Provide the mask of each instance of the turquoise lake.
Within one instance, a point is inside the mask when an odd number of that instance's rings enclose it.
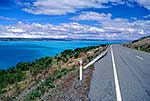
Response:
[[[0,69],[6,69],[15,66],[17,63],[22,62],[31,62],[35,60],[36,59],[46,56],[54,56],[59,53],[66,49],[74,49],[80,47],[90,46],[95,45],[107,44],[116,43],[121,43],[125,41],[1,41],[0,44]]]

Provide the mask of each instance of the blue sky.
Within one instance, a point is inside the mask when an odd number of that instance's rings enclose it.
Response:
[[[58,38],[72,38],[79,39],[77,38],[90,39],[134,39],[145,36],[150,35],[150,0],[52,0],[1,0],[0,5],[0,37],[30,37],[34,38],[35,37]]]

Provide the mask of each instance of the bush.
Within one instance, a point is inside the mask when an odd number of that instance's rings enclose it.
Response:
[[[5,72],[5,74],[1,75],[0,78],[0,86],[1,88],[5,87],[9,84],[13,84],[21,81],[25,78],[25,74],[20,70],[15,70],[17,71],[14,70],[10,70],[12,71],[7,72],[9,71]],[[12,73],[10,72],[15,71]]]
[[[52,83],[54,82],[50,79],[48,79],[47,81],[46,79],[45,85],[48,86],[49,90],[51,88],[54,88],[56,86]]]
[[[6,92],[6,90],[0,89],[0,94],[2,94]]]
[[[34,98],[38,98],[44,94],[46,90],[44,87],[44,83],[42,83],[42,84],[35,89],[35,90],[30,93],[29,94],[26,99],[31,100],[36,99]]]
[[[29,69],[31,65],[30,63],[26,62],[20,62],[22,63],[18,63],[16,66],[16,69],[21,69],[19,70],[25,71],[29,70]]]
[[[69,71],[67,68],[63,68],[62,70],[57,70],[59,71],[55,72],[53,76],[54,80],[59,79],[63,76],[67,74]]]

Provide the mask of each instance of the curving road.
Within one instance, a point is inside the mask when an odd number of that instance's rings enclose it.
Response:
[[[95,63],[95,71],[93,72],[93,76],[91,82],[90,88],[89,97],[91,101],[150,101],[150,54],[132,49],[126,48],[119,45],[113,45],[109,47],[109,49],[107,55]]]

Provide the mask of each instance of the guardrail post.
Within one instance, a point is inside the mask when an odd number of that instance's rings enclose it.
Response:
[[[82,79],[82,66],[83,68],[82,63],[82,59],[80,59],[80,67],[79,72],[80,82]]]

